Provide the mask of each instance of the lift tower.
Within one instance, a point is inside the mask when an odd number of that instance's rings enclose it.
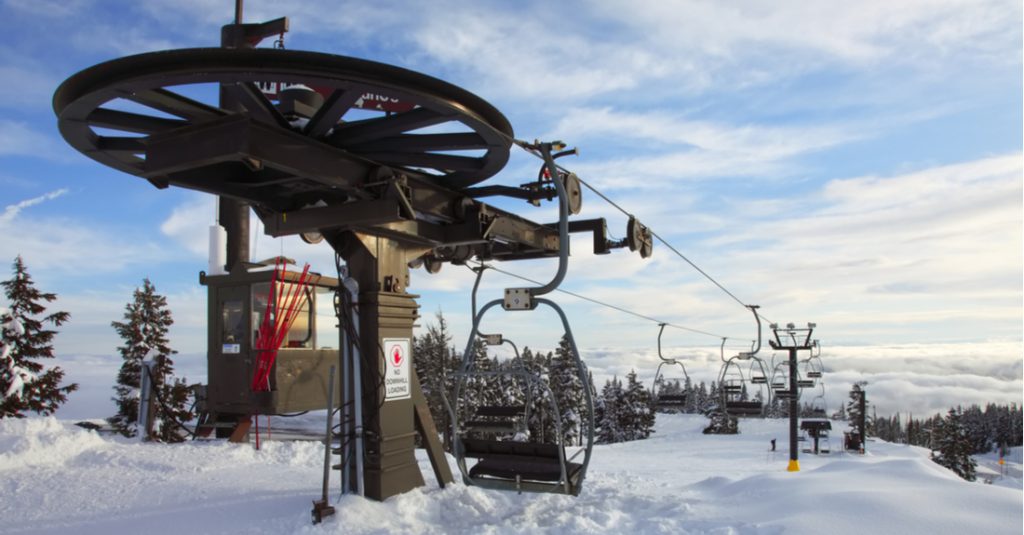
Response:
[[[771,324],[774,339],[768,341],[773,350],[784,350],[788,352],[789,382],[788,390],[785,395],[789,402],[789,436],[790,456],[787,471],[799,471],[798,451],[798,429],[799,409],[798,405],[799,393],[797,362],[798,351],[811,351],[814,346],[811,339],[816,324],[808,323],[806,328],[796,328],[793,323],[788,323],[785,328],[781,328],[776,324]]]
[[[604,219],[542,224],[481,202],[480,198],[499,195],[536,203],[557,198],[573,215],[580,210],[580,181],[552,163],[564,146],[559,143],[527,143],[516,140],[509,121],[494,107],[470,92],[427,75],[372,61],[308,51],[231,46],[161,51],[120,58],[90,67],[68,78],[55,92],[53,104],[62,136],[75,149],[105,165],[146,180],[161,190],[173,186],[205,192],[251,206],[270,236],[299,235],[308,242],[327,241],[358,284],[358,347],[365,364],[359,377],[341,379],[363,384],[364,495],[380,500],[424,484],[413,452],[415,436],[414,401],[420,394],[411,352],[412,328],[418,316],[417,296],[409,293],[410,267],[422,266],[435,273],[443,263],[463,263],[469,260],[517,260],[560,256],[567,232],[592,232],[597,253],[628,244],[607,239]],[[513,143],[545,159],[546,174],[519,186],[473,187],[503,169]],[[239,10],[235,23],[224,28],[224,44],[244,45],[288,26],[284,19],[261,24],[241,24]],[[436,468],[446,465],[435,435],[422,431]]]

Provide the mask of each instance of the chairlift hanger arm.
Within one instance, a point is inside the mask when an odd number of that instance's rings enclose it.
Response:
[[[747,358],[752,357],[760,351],[762,338],[761,319],[757,311],[759,307],[758,305],[745,305],[754,315],[757,325],[757,334],[756,345],[749,354],[746,355]]]
[[[673,360],[667,359],[663,356],[661,339],[666,325],[665,323],[659,323],[659,331],[657,339],[657,345],[658,355],[661,360],[665,363],[675,362]]]
[[[566,188],[561,180],[552,178],[552,182],[558,193],[559,218],[558,227],[558,266],[556,272],[551,281],[538,287],[520,288],[509,288],[505,290],[504,308],[508,310],[533,310],[536,306],[538,297],[554,291],[563,281],[567,271],[569,242],[569,200]],[[558,172],[551,150],[559,150],[565,146],[560,142],[541,142],[533,146],[542,155],[546,166],[552,177],[556,177]]]

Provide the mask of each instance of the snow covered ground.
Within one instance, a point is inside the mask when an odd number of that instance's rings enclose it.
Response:
[[[742,421],[739,436],[703,436],[703,417],[659,414],[656,434],[644,441],[598,447],[581,497],[503,493],[458,484],[439,490],[424,455],[419,455],[427,486],[379,503],[352,497],[331,497],[339,511],[322,525],[310,525],[311,503],[319,496],[323,446],[313,441],[273,441],[257,452],[250,446],[215,441],[168,445],[145,445],[80,429],[69,422],[50,418],[0,420],[0,533],[340,533],[351,534],[374,533],[566,533],[861,534],[865,533],[936,534],[1019,534],[1024,530],[1020,448],[1015,448],[1007,463],[1008,473],[990,484],[965,482],[928,460],[922,448],[869,441],[867,455],[801,456],[801,472],[786,473],[786,424],[781,421]],[[778,438],[779,452],[768,453],[769,439]],[[991,468],[994,459],[981,459],[981,471]]]

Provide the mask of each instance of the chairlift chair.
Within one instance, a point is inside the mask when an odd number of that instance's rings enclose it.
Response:
[[[757,305],[748,305],[755,318],[758,328],[758,335],[757,339],[749,352],[741,352],[729,359],[724,358],[724,346],[727,339],[723,339],[720,349],[720,357],[723,362],[719,377],[719,387],[722,400],[722,406],[725,413],[730,416],[762,416],[764,411],[764,401],[742,399],[744,390],[747,383],[763,385],[767,384],[767,378],[762,360],[756,356],[761,346],[761,337],[760,318],[757,313]],[[757,364],[763,381],[753,382],[754,372],[753,364]],[[752,379],[748,380],[744,374],[742,364],[747,361],[752,361],[748,371]]]
[[[670,369],[678,365],[682,372],[685,385],[690,380],[683,363],[673,358],[667,358],[663,356],[662,351],[661,339],[666,325],[664,322],[659,325],[659,331],[657,345],[660,362],[655,374],[651,390],[652,394],[652,403],[656,410],[679,410],[685,407],[687,400],[686,394],[681,392],[677,393],[664,393],[666,381],[663,373],[663,369],[667,364]]]
[[[466,483],[487,488],[525,492],[543,492],[579,495],[593,445],[593,404],[589,394],[587,370],[580,360],[571,331],[562,311],[549,301],[537,298],[538,302],[552,306],[562,319],[571,352],[577,364],[577,374],[584,386],[583,446],[571,455],[567,454],[568,447],[562,440],[563,424],[555,396],[540,375],[534,375],[527,381],[535,398],[544,400],[555,429],[554,436],[542,442],[536,441],[539,437],[525,437],[530,441],[516,441],[481,432],[468,426],[459,427],[459,414],[462,401],[460,394],[470,377],[506,374],[510,372],[473,370],[472,341],[467,347],[461,371],[456,374],[456,405],[452,416],[455,429],[455,456]],[[479,407],[475,414],[481,417],[481,410],[495,417],[508,416],[525,419],[518,406]],[[477,316],[473,330],[476,335],[480,318],[499,301],[494,301],[484,306]],[[470,467],[466,460],[472,458],[478,461]],[[574,462],[580,455],[584,457],[578,462]]]
[[[559,202],[559,261],[557,273],[548,284],[534,288],[506,288],[504,299],[496,299],[486,303],[477,313],[475,305],[481,271],[473,290],[474,313],[472,327],[455,390],[455,408],[452,412],[455,457],[465,483],[491,489],[566,494],[575,496],[579,494],[590,462],[594,441],[594,411],[588,371],[581,358],[566,315],[554,301],[538,297],[556,289],[567,272],[568,250],[568,224],[569,202],[562,176],[551,153],[552,144],[541,144],[539,148],[556,189]],[[540,304],[553,309],[560,319],[579,381],[583,386],[582,443],[572,455],[567,454],[568,445],[563,443],[561,415],[555,397],[538,374],[532,384],[540,388],[548,404],[555,429],[555,437],[530,437],[531,441],[525,442],[478,436],[459,427],[459,410],[466,381],[475,373],[472,350],[483,319],[488,311],[499,305],[510,311],[534,311]],[[471,467],[466,459],[477,459]]]

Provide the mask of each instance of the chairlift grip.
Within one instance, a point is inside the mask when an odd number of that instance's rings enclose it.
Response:
[[[506,296],[512,299],[516,297],[523,297],[529,299],[525,307],[505,305],[505,309],[525,309],[532,310],[536,305],[533,298],[552,292],[561,284],[567,272],[569,242],[568,219],[569,212],[568,197],[564,184],[557,177],[558,169],[552,155],[553,144],[548,142],[538,144],[537,148],[541,154],[547,168],[552,176],[552,180],[558,196],[559,214],[558,228],[559,238],[559,245],[558,268],[552,280],[543,286],[532,288],[514,288],[506,289]]]

